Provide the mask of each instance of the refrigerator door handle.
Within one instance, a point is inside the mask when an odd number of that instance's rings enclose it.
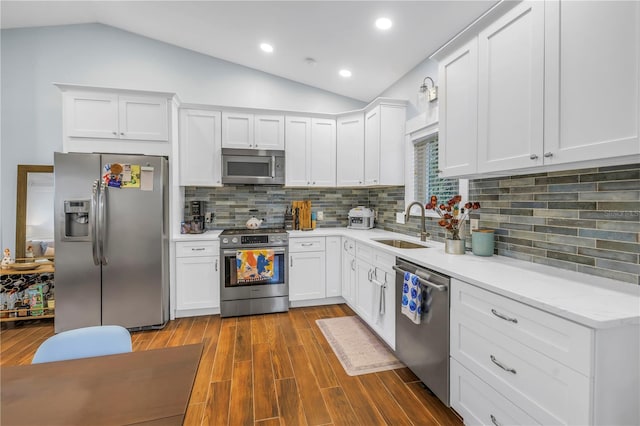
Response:
[[[98,201],[99,205],[99,221],[98,225],[99,231],[99,243],[100,262],[103,266],[108,264],[107,259],[105,253],[105,242],[107,233],[106,224],[106,214],[107,192],[107,186],[103,181],[101,184]]]
[[[91,206],[91,217],[89,223],[89,232],[91,236],[91,240],[93,261],[96,266],[100,265],[100,261],[97,250],[98,250],[97,220],[98,214],[98,204],[99,184],[99,180],[95,180],[92,187]]]

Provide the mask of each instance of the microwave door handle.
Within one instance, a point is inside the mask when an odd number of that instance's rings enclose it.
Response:
[[[271,178],[274,179],[275,179],[276,160],[275,155],[274,154],[271,157]]]
[[[89,224],[90,229],[92,252],[93,261],[96,266],[101,264],[98,255],[98,230],[97,226],[98,214],[98,202],[99,184],[99,180],[95,180],[92,187],[91,206],[91,212]]]

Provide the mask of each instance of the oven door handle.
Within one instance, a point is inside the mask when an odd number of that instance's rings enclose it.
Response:
[[[235,249],[231,250],[221,250],[222,256],[228,256],[232,255],[234,256],[237,254],[238,250],[252,250],[250,249]],[[274,254],[285,254],[286,252],[286,248],[275,248],[271,250],[275,251],[274,252]],[[260,249],[254,249],[257,250],[262,250]]]

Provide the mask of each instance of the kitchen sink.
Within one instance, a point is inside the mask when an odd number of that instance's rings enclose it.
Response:
[[[429,246],[424,245],[404,240],[392,239],[374,239],[374,241],[390,246],[397,248],[408,249],[429,248]]]

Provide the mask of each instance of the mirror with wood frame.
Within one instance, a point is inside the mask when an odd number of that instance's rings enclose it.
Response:
[[[17,178],[16,211],[16,232],[15,259],[30,257],[54,257],[54,236],[53,225],[54,221],[53,204],[54,191],[53,182],[54,177],[53,172],[55,167],[48,165],[18,165]],[[27,248],[31,245],[31,250],[27,254]]]

